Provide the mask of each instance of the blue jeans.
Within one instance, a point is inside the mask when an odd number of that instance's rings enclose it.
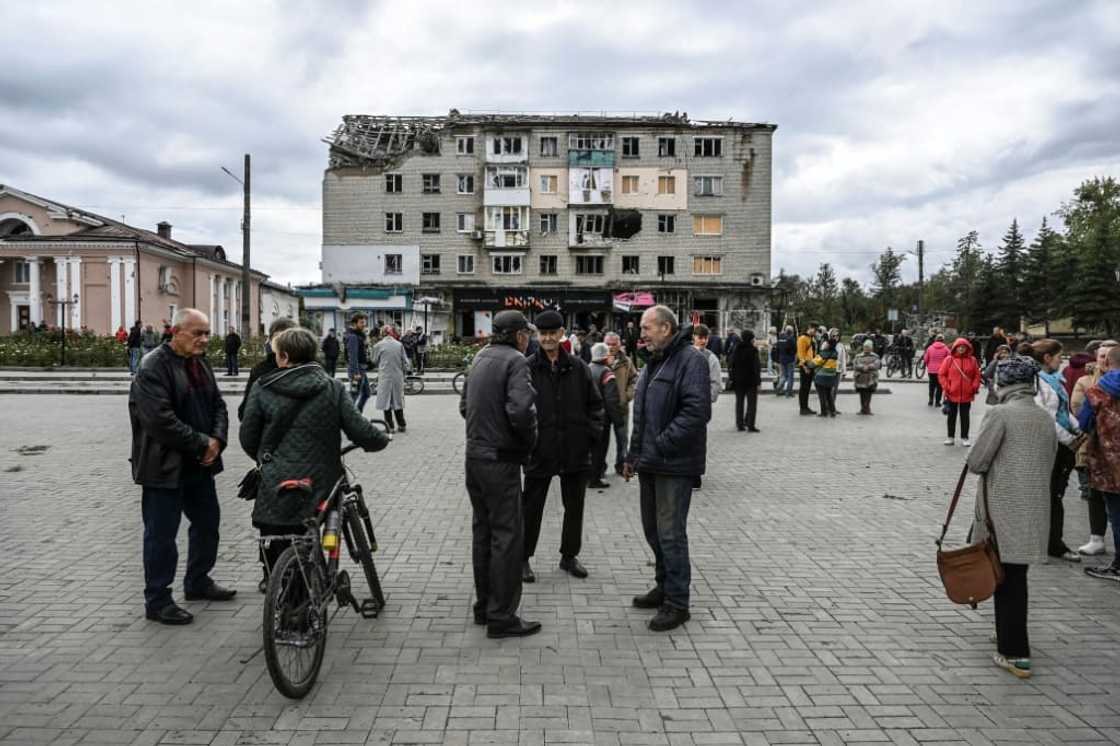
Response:
[[[369,382],[367,374],[364,371],[360,373],[360,379],[356,384],[351,378],[350,390],[356,406],[359,412],[362,412],[366,403],[371,395]]]
[[[641,516],[646,539],[654,553],[656,562],[656,585],[664,592],[667,604],[677,609],[688,609],[691,576],[687,532],[687,519],[695,476],[663,475],[639,471]]]
[[[130,373],[134,374],[137,372],[141,358],[141,348],[129,348],[129,365]]]
[[[176,538],[182,515],[186,515],[190,523],[188,535],[188,557],[184,586],[186,593],[204,592],[212,583],[209,574],[216,562],[219,539],[220,510],[213,477],[207,474],[183,482],[176,488],[142,487],[143,545],[143,559],[145,579],[145,605],[148,612],[157,612],[172,602],[171,587],[174,581],[178,558]]]
[[[616,456],[615,463],[616,467],[621,467],[626,459],[629,440],[629,412],[622,422],[613,426],[616,448]]]
[[[780,395],[784,392],[787,397],[792,397],[793,391],[795,363],[780,363],[781,371],[776,386],[776,390]]]

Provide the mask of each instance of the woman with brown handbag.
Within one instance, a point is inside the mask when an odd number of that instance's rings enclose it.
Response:
[[[1057,442],[1053,418],[1034,402],[1039,368],[1031,358],[1012,356],[996,365],[995,391],[1000,403],[986,412],[980,432],[967,459],[968,470],[981,476],[980,491],[986,480],[988,509],[998,546],[1005,579],[994,594],[997,651],[993,659],[996,665],[1023,679],[1031,676],[1030,650],[1027,627],[1028,607],[1027,572],[1030,564],[1045,561],[1047,554],[1050,505],[1050,475],[1055,457]],[[978,494],[973,540],[983,539],[988,534],[982,510],[983,503]]]

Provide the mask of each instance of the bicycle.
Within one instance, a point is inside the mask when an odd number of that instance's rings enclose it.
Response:
[[[414,395],[423,393],[425,386],[423,378],[418,375],[406,374],[404,384],[404,395]],[[371,397],[375,396],[377,392],[378,379],[375,375],[369,379]]]
[[[925,377],[927,371],[925,362],[924,355],[917,359],[914,370],[915,377],[920,380]]]
[[[889,347],[884,354],[884,367],[887,378],[893,377],[897,373],[901,373],[903,369],[903,363],[900,353],[893,347]]]
[[[463,386],[465,380],[470,366],[473,361],[473,355],[468,354],[463,358],[464,370],[456,373],[452,380],[453,389],[457,395],[461,395]]]
[[[288,698],[303,699],[313,688],[322,664],[330,621],[344,606],[349,606],[364,619],[375,619],[385,607],[385,598],[372,556],[378,547],[361,485],[351,481],[352,473],[343,461],[343,472],[327,497],[316,509],[316,515],[306,520],[307,532],[301,535],[272,536],[260,538],[262,552],[273,540],[290,542],[277,559],[269,574],[262,616],[263,649],[269,674],[278,691]],[[341,543],[345,543],[351,559],[361,565],[372,597],[359,602],[353,595],[349,572],[339,568]],[[284,481],[279,488],[310,494],[310,479]],[[340,458],[360,447],[351,443],[340,451]],[[337,610],[328,617],[331,600],[337,602]],[[386,429],[384,421],[370,420]]]

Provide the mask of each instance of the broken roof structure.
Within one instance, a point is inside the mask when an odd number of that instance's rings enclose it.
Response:
[[[561,113],[462,113],[452,108],[446,116],[407,116],[345,115],[341,124],[322,141],[330,145],[329,167],[369,167],[382,168],[415,151],[430,154],[439,153],[439,138],[442,133],[466,129],[488,128],[496,130],[547,126],[567,128],[602,128],[643,126],[655,128],[699,130],[704,129],[762,129],[773,131],[777,125],[730,120],[690,120],[686,112],[652,114],[644,113],[583,112]]]

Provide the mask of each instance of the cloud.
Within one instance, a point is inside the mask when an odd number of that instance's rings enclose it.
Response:
[[[253,153],[254,262],[281,281],[316,280],[321,234],[319,200],[327,147],[320,142],[345,113],[444,114],[448,109],[686,111],[693,117],[775,122],[773,267],[810,274],[822,260],[866,280],[868,266],[885,245],[906,248],[925,238],[932,264],[949,259],[956,237],[974,228],[994,247],[1013,216],[1030,231],[1087,177],[1116,173],[1120,158],[1120,64],[1114,41],[1120,34],[1120,6],[1116,2],[979,4],[958,0],[935,4],[836,0],[799,6],[795,12],[771,3],[672,2],[468,3],[312,2],[305,0],[234,4],[206,1],[179,8],[141,1],[110,4],[98,12],[83,1],[18,3],[6,10],[5,57],[18,62],[0,67],[0,182],[150,226],[165,218],[185,240],[222,243],[235,255],[239,248],[240,187],[218,169],[239,171],[243,152]]]

